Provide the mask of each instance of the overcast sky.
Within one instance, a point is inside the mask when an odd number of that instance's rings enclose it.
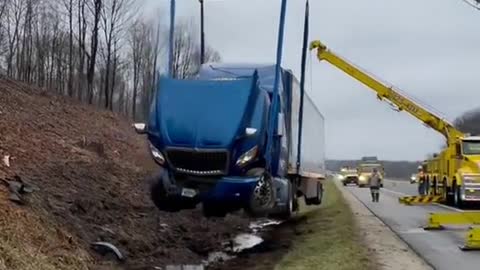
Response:
[[[440,111],[447,119],[452,120],[465,111],[480,106],[480,78],[477,74],[480,69],[480,12],[466,5],[460,0],[411,0],[397,1],[375,0],[351,1],[327,0],[311,0],[311,26],[310,39],[320,39],[334,51],[382,79],[391,83]],[[444,141],[442,136],[427,128],[407,114],[392,111],[388,105],[377,100],[371,91],[325,62],[320,63],[312,56],[311,65],[312,71],[311,85],[307,80],[308,93],[326,117],[326,152],[328,158],[358,158],[365,155],[377,155],[380,159],[399,160],[421,160],[429,153],[437,151]],[[206,40],[222,55],[224,62],[274,62],[280,5],[281,0],[205,0],[206,24]],[[289,0],[288,7],[283,66],[292,69],[299,78],[304,6],[304,0]],[[198,0],[177,0],[178,16],[198,18]],[[146,0],[149,11],[153,6],[166,7],[168,0]]]

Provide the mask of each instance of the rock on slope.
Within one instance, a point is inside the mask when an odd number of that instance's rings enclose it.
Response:
[[[90,250],[89,245],[95,241],[107,241],[117,246],[127,257],[127,264],[133,267],[150,266],[160,266],[172,263],[194,263],[199,261],[210,251],[214,250],[224,241],[246,227],[248,221],[234,216],[221,220],[205,220],[197,210],[175,215],[158,212],[148,198],[144,179],[155,167],[147,153],[144,138],[134,133],[129,122],[109,112],[96,109],[62,97],[51,95],[41,89],[7,79],[0,79],[0,158],[10,155],[10,167],[0,163],[0,180],[18,175],[24,181],[39,187],[38,191],[25,196],[26,204],[22,206],[8,200],[9,193],[6,187],[0,186],[0,269],[110,269],[114,269],[113,265]]]

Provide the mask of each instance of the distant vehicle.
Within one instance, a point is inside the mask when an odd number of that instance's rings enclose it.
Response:
[[[410,183],[413,184],[417,182],[417,173],[416,175],[415,173],[411,175],[410,179]]]
[[[340,178],[342,182],[343,185],[345,186],[349,184],[353,184],[358,185],[358,174],[357,170],[353,169],[347,169],[341,172],[343,173],[340,174]]]
[[[381,176],[381,180],[380,187],[383,187],[383,179],[385,178],[385,174],[383,164],[376,158],[378,157],[363,157],[359,163],[357,168],[358,174],[358,186],[360,187],[364,187],[368,185],[369,180],[370,176],[372,173],[374,168],[376,168],[380,174]]]

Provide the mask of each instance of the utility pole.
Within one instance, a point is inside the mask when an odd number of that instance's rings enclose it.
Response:
[[[169,42],[169,46],[168,73],[171,78],[173,78],[175,74],[174,67],[174,55],[175,37],[174,33],[175,33],[174,29],[175,27],[175,0],[170,0],[170,25]]]
[[[200,38],[200,61],[201,64],[204,64],[205,60],[205,43],[204,24],[204,0],[199,0],[200,4],[200,25],[201,29]]]

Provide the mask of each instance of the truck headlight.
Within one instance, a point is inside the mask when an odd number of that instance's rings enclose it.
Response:
[[[255,146],[243,154],[239,157],[236,163],[237,166],[243,166],[252,160],[257,156],[258,152],[258,148],[259,147]]]
[[[150,151],[154,160],[160,165],[163,165],[165,163],[165,159],[163,155],[153,144],[149,143]]]
[[[341,180],[344,180],[345,178],[345,176],[341,175],[340,175],[337,177]]]

